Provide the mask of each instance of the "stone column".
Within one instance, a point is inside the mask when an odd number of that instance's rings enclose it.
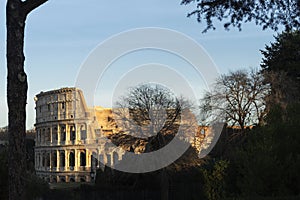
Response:
[[[45,133],[44,128],[41,128],[40,139],[40,144],[43,145],[44,143],[44,135]]]
[[[80,150],[79,152],[76,148],[75,150],[75,171],[78,171],[79,170],[80,162]]]
[[[79,162],[78,164],[79,159],[78,152],[80,152],[76,149],[75,148],[74,154],[75,158],[75,162],[74,171],[78,171],[78,170]]]
[[[52,124],[50,127],[50,144],[52,144],[53,140],[53,138],[52,131],[53,133],[52,128]]]
[[[91,151],[88,149],[86,149],[86,165],[87,169],[89,167],[91,167],[91,158],[90,160],[91,155],[90,157]]]
[[[57,171],[61,170],[60,169],[60,154],[59,150],[56,150],[57,156]]]
[[[65,144],[69,144],[70,142],[70,134],[69,125],[67,124],[65,124],[65,133],[66,133],[65,135],[66,139],[65,137],[66,141],[65,139]]]
[[[69,169],[69,150],[65,150],[65,171],[68,171]]]
[[[75,132],[76,130],[75,135],[76,135],[75,138],[76,136],[75,143],[75,144],[79,143],[77,141],[81,140],[80,133],[80,125],[76,123],[74,126],[75,126]]]
[[[52,152],[53,151],[49,150],[49,167],[51,172],[53,167],[52,164]],[[51,131],[50,130],[50,132],[51,132]]]
[[[60,128],[59,124],[56,125],[57,129],[57,144],[60,144],[61,137],[60,132]]]

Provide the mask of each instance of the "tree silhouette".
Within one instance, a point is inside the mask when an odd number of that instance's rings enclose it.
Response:
[[[239,70],[235,72],[231,72],[227,75],[223,75],[215,81],[215,85],[212,91],[207,91],[205,95],[201,100],[201,112],[206,115],[206,119],[209,121],[224,121],[230,125],[239,125],[242,131],[245,127],[245,126],[257,124],[262,124],[266,113],[265,97],[268,95],[270,90],[269,85],[264,84],[264,79],[261,73],[253,71],[250,74],[246,71]]]
[[[300,0],[267,0],[263,1],[259,0],[199,0],[182,0],[181,4],[185,4],[196,3],[197,7],[195,10],[188,14],[188,17],[196,15],[198,22],[205,21],[207,25],[203,32],[205,32],[210,29],[215,29],[213,20],[215,19],[220,21],[227,20],[224,24],[224,28],[228,30],[230,26],[236,27],[241,31],[242,24],[253,21],[264,29],[270,28],[276,31],[280,26],[284,26],[285,30],[300,29]]]
[[[187,138],[197,126],[197,121],[195,115],[191,112],[192,106],[190,102],[182,97],[176,98],[170,90],[159,85],[148,84],[144,84],[131,88],[126,96],[125,94],[116,104],[116,108],[113,109],[114,117],[115,121],[120,129],[125,133],[138,138],[146,139],[148,143],[146,151],[153,151],[161,148],[170,142],[179,130]]]
[[[9,114],[8,119],[9,151],[9,199],[25,199],[25,181],[24,179],[26,171],[26,160],[25,137],[26,109],[27,93],[28,87],[26,74],[24,70],[24,64],[25,58],[23,50],[24,48],[24,34],[26,18],[30,12],[46,2],[48,0],[28,0],[24,1],[18,0],[8,0],[6,6],[7,43],[7,94],[8,110]]]
[[[122,125],[122,130],[129,133],[134,134],[138,137],[149,137],[164,134],[169,131],[174,129],[174,125],[180,121],[181,106],[179,100],[173,97],[169,90],[158,85],[144,84],[130,89],[127,95],[123,96],[116,104],[117,109],[114,109],[116,120],[121,127]]]
[[[271,85],[272,90],[272,94],[268,100],[270,105],[279,104],[285,107],[287,103],[292,103],[299,102],[300,96],[300,34],[300,30],[295,30],[297,31],[285,32],[275,36],[275,42],[271,43],[270,45],[266,45],[265,50],[261,50],[263,57],[261,66],[264,72],[266,79]]]

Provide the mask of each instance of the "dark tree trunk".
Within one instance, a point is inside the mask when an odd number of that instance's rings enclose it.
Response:
[[[7,18],[7,74],[8,72],[7,81],[7,98],[9,114],[8,118],[9,152],[9,199],[25,199],[24,192],[24,176],[26,172],[26,159],[25,136],[26,126],[25,128],[26,117],[27,85],[27,78],[24,69],[24,61],[25,59],[23,51],[24,43],[24,32],[26,15],[22,11],[20,8],[21,4],[19,1],[8,1],[6,10]]]
[[[24,47],[24,34],[26,17],[28,13],[47,1],[45,0],[29,0],[25,1],[17,0],[8,0],[6,7],[7,42],[7,92],[8,114],[9,155],[9,199],[14,200],[25,199],[25,185],[26,163],[26,150],[25,146],[26,118],[27,91],[28,87],[26,74],[24,70],[24,63],[25,59],[23,51]]]

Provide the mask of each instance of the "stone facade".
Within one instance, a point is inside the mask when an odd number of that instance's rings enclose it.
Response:
[[[95,110],[87,107],[82,91],[76,88],[64,88],[40,93],[35,97],[36,105],[36,125],[35,167],[37,175],[50,182],[89,182],[94,180],[96,169],[102,166],[102,163],[110,165],[113,165],[121,159],[123,152],[113,146],[108,146],[104,132],[113,131],[109,124],[107,119],[109,115],[108,110],[99,108],[96,109],[98,114],[103,116],[100,121],[96,118]]]

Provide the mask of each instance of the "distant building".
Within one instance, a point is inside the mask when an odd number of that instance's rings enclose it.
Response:
[[[106,139],[102,132],[108,130],[113,132],[107,124],[107,118],[101,118],[100,125],[96,117],[94,109],[87,107],[82,91],[76,88],[63,88],[61,89],[38,93],[35,98],[36,104],[36,136],[35,159],[35,167],[37,175],[43,178],[49,182],[88,182],[93,181],[96,170],[103,163],[110,165],[114,165],[122,156],[123,152],[113,146],[108,146]],[[105,115],[109,115],[109,111],[97,107],[98,116],[103,111]]]

